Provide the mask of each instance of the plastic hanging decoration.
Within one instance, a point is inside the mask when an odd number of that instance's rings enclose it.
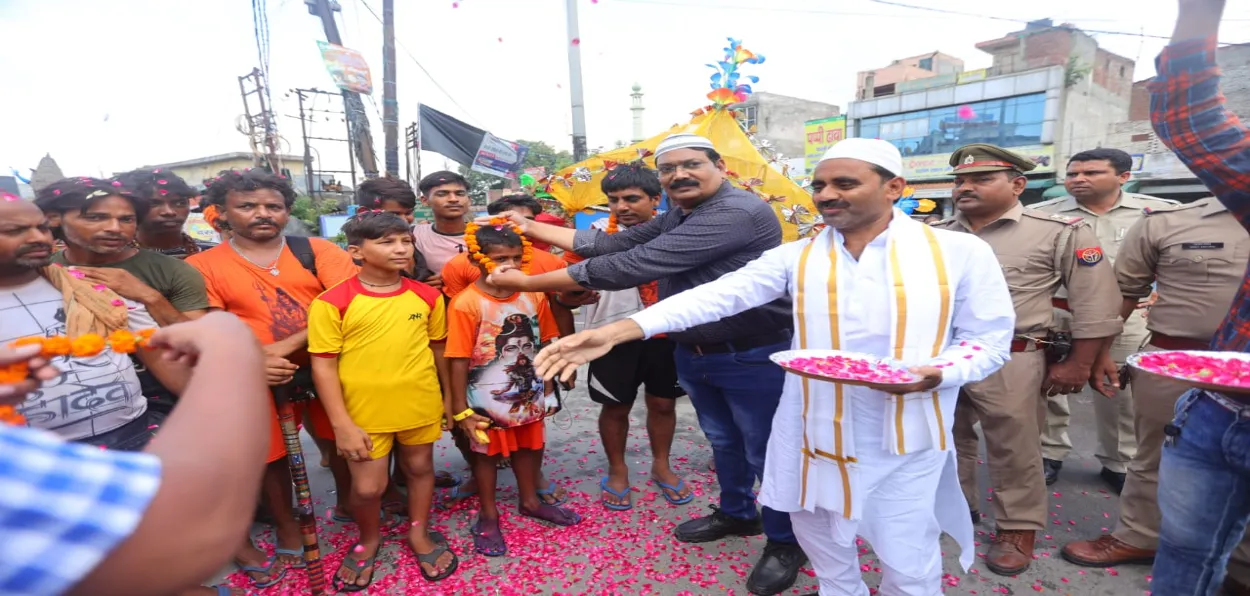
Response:
[[[739,69],[743,64],[760,64],[765,61],[765,57],[744,48],[739,40],[728,38],[729,46],[724,48],[725,54],[724,59],[716,64],[708,64],[715,72],[710,78],[712,91],[706,96],[713,102],[714,107],[721,109],[729,105],[745,101],[752,92],[751,84],[741,83]],[[750,83],[758,83],[759,77],[750,75],[745,78]]]
[[[912,215],[916,210],[919,205],[918,201],[912,198],[914,194],[914,189],[910,186],[906,186],[902,195],[898,200],[895,205],[898,209],[902,211],[907,215]]]

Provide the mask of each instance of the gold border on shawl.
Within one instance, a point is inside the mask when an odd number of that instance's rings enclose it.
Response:
[[[799,349],[807,349],[807,339],[805,301],[806,264],[813,243],[809,242],[801,251],[798,266],[795,303]],[[802,418],[803,448],[804,457],[802,470],[800,503],[806,507],[807,482],[811,456],[807,436],[807,418],[809,407],[809,380],[805,377],[801,377],[803,401]]]
[[[845,460],[841,456],[845,451],[843,444],[843,426],[845,401],[843,394],[843,385],[835,382],[835,406],[834,433],[835,447],[839,456],[837,460],[842,481],[844,498],[844,518],[851,519],[852,513],[852,499],[849,475]],[[836,241],[836,236],[831,233],[830,238],[829,258],[831,262],[827,285],[828,306],[830,323],[830,334],[832,349],[840,349],[837,276],[838,278],[838,259]]]
[[[890,245],[890,252],[889,257],[893,280],[893,288],[895,296],[897,325],[895,334],[893,356],[895,360],[903,360],[905,342],[907,318],[907,306],[906,292],[899,258],[897,252],[897,243],[892,241]],[[903,418],[905,407],[905,401],[901,395],[894,395],[895,403],[895,411],[894,422],[896,429],[896,439],[898,452],[901,456],[906,453]]]
[[[948,274],[940,246],[935,233],[927,224],[923,229],[930,247],[936,273],[940,296],[940,310],[939,325],[933,347],[932,356],[936,357],[940,352],[947,332],[947,321],[950,314],[951,300]],[[931,397],[939,433],[939,442],[941,450],[947,450],[944,422],[940,406],[939,392],[933,391]]]

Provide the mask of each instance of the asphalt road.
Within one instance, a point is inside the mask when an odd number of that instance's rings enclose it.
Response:
[[[545,472],[571,492],[570,506],[584,516],[584,522],[572,528],[554,528],[516,515],[514,479],[510,471],[500,472],[501,506],[510,555],[491,559],[473,554],[468,529],[477,510],[475,497],[433,517],[432,526],[446,533],[461,559],[458,574],[439,584],[424,583],[401,534],[390,537],[379,560],[380,573],[368,594],[662,594],[666,595],[745,594],[746,576],[764,543],[763,538],[733,539],[700,545],[680,544],[670,537],[676,523],[707,513],[709,505],[717,502],[715,477],[708,469],[710,453],[688,401],[681,400],[673,464],[695,491],[695,502],[679,507],[669,506],[649,483],[650,455],[642,425],[645,414],[642,404],[635,408],[628,457],[634,480],[634,510],[622,513],[608,512],[598,505],[598,482],[606,466],[596,432],[597,409],[581,387],[571,394],[566,411],[547,424],[548,445]],[[992,574],[979,559],[967,575],[959,572],[956,545],[945,538],[946,594],[1011,594],[1132,595],[1149,594],[1149,567],[1137,566],[1095,570],[1076,567],[1059,558],[1059,550],[1066,541],[1094,537],[1116,525],[1117,499],[1098,477],[1099,465],[1094,459],[1093,398],[1086,394],[1072,399],[1074,450],[1057,483],[1050,488],[1051,528],[1038,539],[1034,565],[1028,572],[1009,579]],[[353,545],[354,525],[330,521],[326,509],[336,500],[329,472],[317,466],[315,446],[305,439],[327,574]],[[446,438],[436,446],[436,466],[460,474],[467,474],[459,455]],[[292,571],[282,584],[255,594],[307,594],[307,581],[303,571]],[[880,579],[877,559],[866,542],[861,549],[865,580],[874,590]],[[790,594],[802,594],[816,590],[814,576],[808,567]],[[993,521],[985,520],[977,529],[980,556],[988,549]],[[246,585],[244,575],[225,571],[216,580]],[[263,545],[272,546],[271,532],[258,525],[254,534]],[[985,469],[982,465],[981,493],[988,497]]]

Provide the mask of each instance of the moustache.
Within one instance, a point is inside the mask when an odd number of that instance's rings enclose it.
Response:
[[[253,228],[268,225],[277,228],[281,227],[275,221],[268,219],[259,219],[251,224],[250,223],[248,227]]]
[[[23,245],[18,248],[16,252],[16,256],[22,256],[34,252],[52,252],[52,245],[44,243]]]
[[[850,206],[849,202],[838,200],[834,200],[830,201],[818,201],[813,204],[819,210],[834,208],[846,209]]]
[[[678,189],[690,187],[699,187],[699,182],[695,180],[691,179],[681,179],[673,182],[669,185],[670,189]]]

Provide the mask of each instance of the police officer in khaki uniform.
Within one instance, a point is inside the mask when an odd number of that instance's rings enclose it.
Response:
[[[1165,209],[1177,202],[1123,191],[1121,187],[1131,176],[1132,157],[1120,149],[1100,148],[1078,153],[1069,160],[1064,185],[1071,195],[1031,205],[1042,211],[1080,217],[1092,227],[1107,260],[1114,266],[1118,249],[1129,228],[1143,217],[1143,209]],[[1096,398],[1094,402],[1098,441],[1095,456],[1102,465],[1101,476],[1118,494],[1124,486],[1126,468],[1136,452],[1131,388],[1118,391],[1114,399]],[[1042,440],[1043,466],[1047,485],[1053,484],[1072,445],[1068,432],[1070,413],[1067,394],[1060,394],[1048,398],[1048,414]],[[1145,313],[1142,309],[1126,317],[1124,331],[1111,345],[1111,357],[1118,367],[1123,367],[1127,356],[1140,351],[1146,337]],[[1071,316],[1068,310],[1066,288],[1062,288],[1054,300],[1060,327],[1065,327]]]
[[[1176,350],[1206,350],[1243,278],[1250,255],[1250,234],[1218,200],[1211,198],[1184,205],[1148,211],[1124,238],[1114,267],[1123,299],[1122,313],[1130,314],[1157,284],[1157,298],[1145,321],[1151,337],[1145,351]],[[1156,496],[1164,428],[1172,419],[1176,400],[1190,387],[1159,376],[1143,378],[1139,372],[1133,371],[1136,429],[1139,447],[1130,465],[1121,499],[1119,524],[1114,533],[1092,540],[1069,543],[1061,550],[1064,558],[1079,565],[1097,567],[1152,562],[1158,544],[1160,513]],[[1244,539],[1229,561],[1227,581],[1243,584],[1241,591],[1226,588],[1227,594],[1250,594],[1250,544]]]
[[[956,178],[952,195],[958,215],[936,226],[975,234],[994,248],[1011,291],[1017,318],[1011,360],[1000,370],[983,381],[965,386],[956,408],[954,428],[960,480],[975,519],[978,497],[975,474],[978,440],[972,425],[979,419],[985,439],[997,529],[995,540],[985,560],[989,570],[1002,575],[1014,575],[1027,569],[1031,563],[1036,531],[1046,528],[1047,498],[1041,463],[1040,440],[1045,409],[1044,395],[1079,392],[1089,381],[1102,392],[1112,393],[1114,370],[1092,372],[1098,356],[1110,339],[1123,331],[1119,311],[1121,299],[1110,264],[1104,259],[1093,230],[1078,218],[1026,209],[1018,200],[1028,182],[1023,173],[1037,167],[1032,161],[993,145],[973,144],[961,148],[950,158]],[[1069,288],[1073,341],[1070,355],[1061,363],[1046,365],[1045,339],[1053,324],[1052,297],[1061,285]]]

